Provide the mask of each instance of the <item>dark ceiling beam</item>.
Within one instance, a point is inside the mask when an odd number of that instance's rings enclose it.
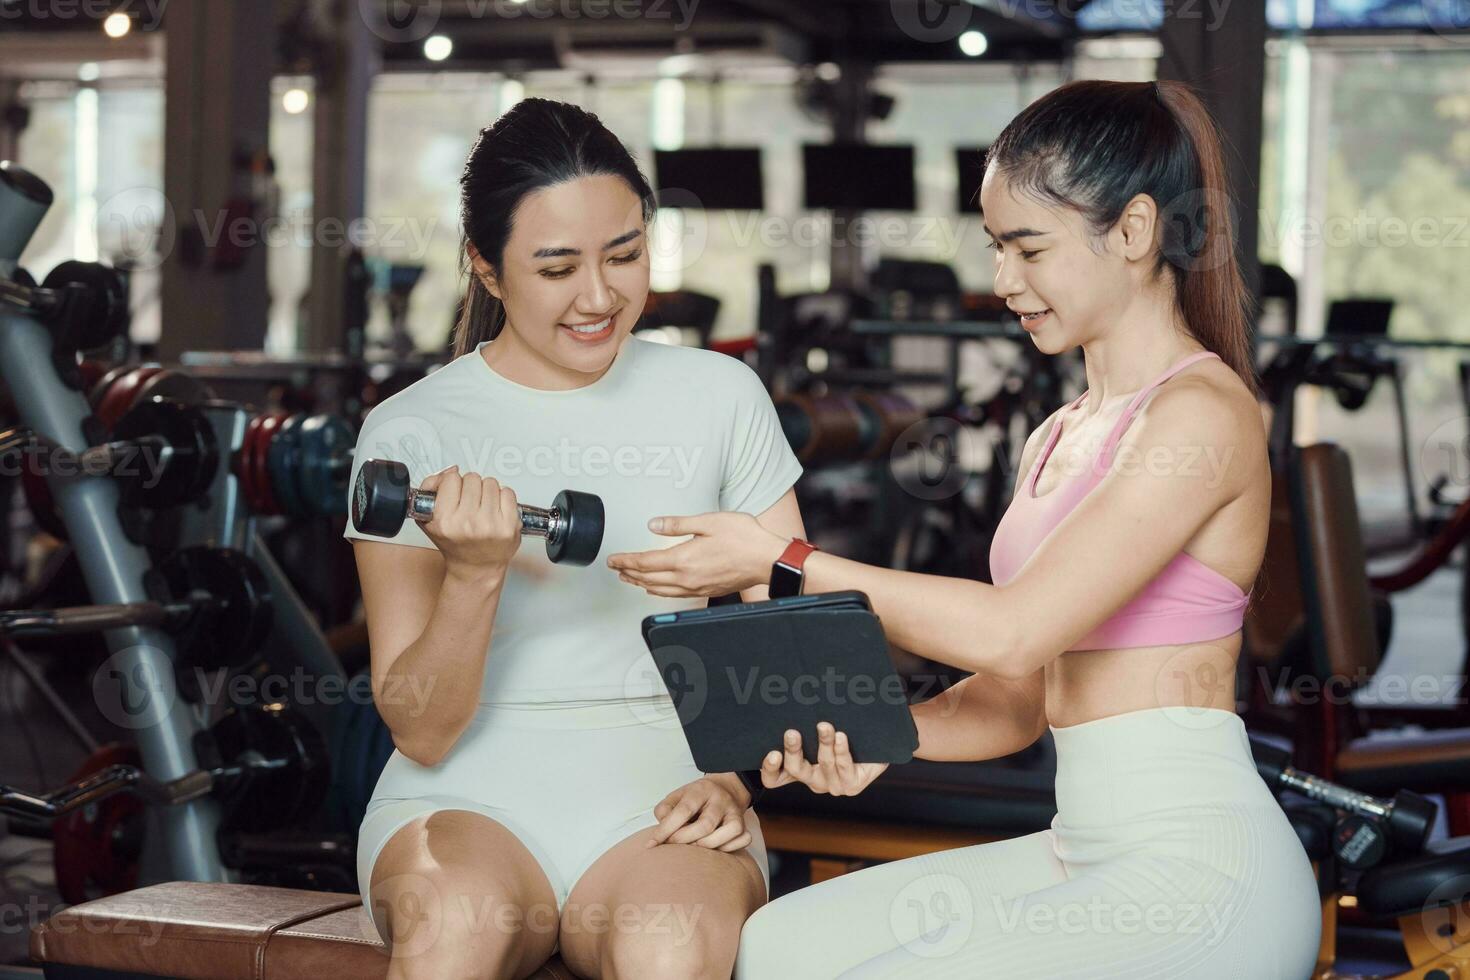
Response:
[[[842,33],[841,19],[834,17],[821,17],[811,11],[810,7],[797,0],[729,0],[730,6],[740,10],[744,10],[762,17],[775,20],[794,30],[811,37],[829,40],[839,37]]]

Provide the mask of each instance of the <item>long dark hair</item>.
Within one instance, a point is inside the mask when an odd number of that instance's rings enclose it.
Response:
[[[1161,227],[1160,252],[1154,272],[1172,274],[1177,309],[1190,335],[1233,368],[1253,394],[1260,397],[1249,334],[1249,301],[1235,253],[1234,226],[1219,133],[1205,106],[1187,86],[1178,82],[1134,83],[1088,80],[1066,84],[1033,102],[1010,123],[990,147],[986,164],[1038,199],[1079,211],[1099,237],[1117,223],[1128,201],[1142,192],[1157,202]]]
[[[517,211],[525,197],[533,192],[582,177],[602,175],[621,177],[640,199],[645,222],[652,220],[655,204],[649,183],[623,144],[591,113],[568,103],[532,98],[519,102],[491,126],[481,130],[471,150],[460,179],[461,195],[460,216],[464,237],[460,272],[469,276],[469,286],[454,333],[454,353],[457,357],[473,350],[480,342],[496,338],[504,326],[504,308],[472,271],[468,247],[471,243],[500,278],[503,268],[503,255]]]

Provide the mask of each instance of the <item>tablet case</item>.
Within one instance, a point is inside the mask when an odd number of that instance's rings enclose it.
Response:
[[[817,722],[827,721],[846,734],[854,761],[902,763],[910,760],[919,742],[904,683],[894,670],[880,623],[862,592],[849,591],[786,598],[649,616],[643,622],[644,639],[678,711],[696,765],[706,773],[757,770],[768,751],[781,748],[784,731],[792,728],[802,733],[803,753],[810,762],[817,761]]]

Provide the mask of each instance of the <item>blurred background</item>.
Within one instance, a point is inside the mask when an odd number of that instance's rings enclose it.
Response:
[[[363,680],[370,660],[352,552],[342,538],[354,431],[371,408],[445,363],[463,292],[458,177],[475,136],[524,97],[559,99],[593,110],[632,151],[660,196],[650,240],[654,291],[638,329],[644,339],[713,349],[747,362],[765,382],[805,474],[796,487],[811,538],[826,550],[888,567],[989,581],[988,543],[1012,493],[1024,438],[1087,385],[1079,351],[1043,358],[992,290],[995,265],[976,200],[987,146],[1025,105],[1070,79],[1184,80],[1206,101],[1223,135],[1276,483],[1266,596],[1248,618],[1236,700],[1253,732],[1273,733],[1305,765],[1370,793],[1425,793],[1437,838],[1470,842],[1470,716],[1463,691],[1470,588],[1463,549],[1470,522],[1470,13],[1466,0],[198,0],[0,0],[0,155],[47,183],[55,198],[14,264],[0,254],[0,312],[11,317],[32,284],[86,283],[109,307],[32,365],[6,340],[0,408],[7,454],[63,402],[88,415],[87,442],[188,433],[211,451],[182,455],[165,493],[119,481],[121,503],[49,473],[6,466],[0,482],[0,702],[0,782],[40,794],[122,762],[173,778],[260,742],[294,745],[288,783],[222,783],[225,842],[180,850],[170,840],[211,841],[213,802],[149,808],[95,808],[79,823],[0,804],[0,964],[25,962],[28,930],[68,904],[178,877],[352,893],[356,826],[392,743],[370,697],[261,715],[274,701],[224,703],[184,685],[191,711],[134,731],[97,679],[134,649],[92,620],[23,614],[107,602],[174,602],[145,625],[159,659],[228,677],[307,676]],[[1043,828],[1054,811],[1050,739],[1006,760],[902,766],[856,801],[790,793],[764,803],[777,894],[868,863]],[[1373,890],[1324,863],[1323,894],[1348,917],[1343,959],[1363,968],[1407,969],[1392,915],[1364,912]],[[914,701],[933,696],[963,674],[894,647],[893,661]],[[1332,443],[1352,459],[1351,474],[1314,496],[1297,447]],[[1358,744],[1390,729],[1412,740],[1389,762]]]

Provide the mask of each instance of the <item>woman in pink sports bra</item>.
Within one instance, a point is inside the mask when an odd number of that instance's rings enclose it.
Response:
[[[803,592],[863,590],[895,645],[974,673],[948,693],[914,707],[921,759],[974,760],[1009,756],[1051,729],[1057,748],[1056,815],[1049,829],[1029,836],[885,864],[802,889],[762,908],[744,926],[736,969],[738,980],[829,978],[1306,978],[1319,946],[1320,915],[1314,874],[1293,830],[1256,772],[1233,696],[1241,623],[1265,550],[1270,480],[1218,135],[1203,105],[1183,84],[1086,81],[1065,85],[1031,104],[993,141],[979,195],[997,263],[995,289],[1044,353],[1084,350],[1088,389],[1033,432],[1024,449],[1017,488],[991,545],[992,584],[882,569],[798,547],[739,513],[663,518],[655,532],[695,537],[668,550],[610,556],[625,581],[659,596],[718,596],[769,581],[775,558],[802,563]],[[885,767],[853,763],[845,735],[821,725],[816,765],[806,763],[796,731],[764,761],[764,786],[801,781],[818,793],[860,793]]]

